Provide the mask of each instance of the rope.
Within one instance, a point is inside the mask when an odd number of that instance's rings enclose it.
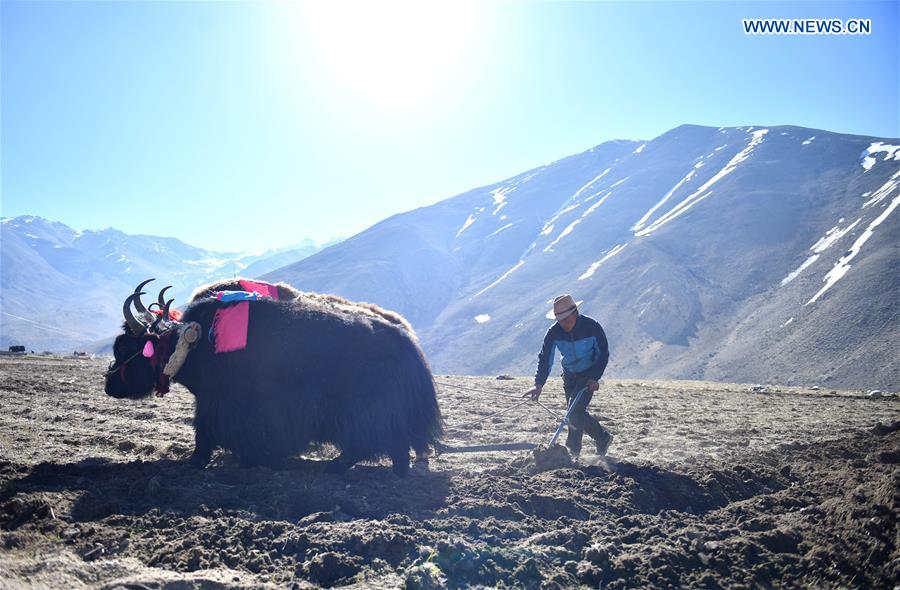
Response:
[[[538,400],[535,400],[535,402],[549,413],[555,418],[559,420],[563,419],[562,418]]]
[[[527,399],[505,409],[486,416],[479,420],[468,425],[473,426],[479,424],[484,421],[496,416],[500,415],[527,403],[532,400]]]
[[[136,352],[127,359],[121,363],[116,364],[115,361],[111,364],[112,368],[111,368],[103,373],[104,376],[108,376],[118,371],[125,366],[132,360],[140,354],[142,354],[143,350],[139,350]]]
[[[545,405],[538,400],[526,399],[503,410],[496,412],[468,425],[474,426],[488,419],[502,414],[518,407],[530,401],[534,401],[535,403],[559,421],[562,418]],[[467,387],[457,385],[443,382],[435,381],[437,385],[447,386],[453,388],[473,392],[491,394],[506,398],[521,400],[523,396],[506,394]]]
[[[438,381],[435,381],[435,384],[472,392],[489,394],[501,397],[504,397],[514,399],[520,399],[522,396],[516,395],[505,394],[493,391],[481,390],[457,385]]]

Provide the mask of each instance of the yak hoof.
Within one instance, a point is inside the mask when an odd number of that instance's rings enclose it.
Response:
[[[402,453],[396,453],[391,456],[393,472],[399,477],[406,477],[409,472],[410,467],[408,450],[404,449]]]

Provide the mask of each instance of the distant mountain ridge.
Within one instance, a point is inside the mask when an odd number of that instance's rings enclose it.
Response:
[[[63,224],[29,216],[0,221],[0,347],[21,343],[34,350],[88,349],[118,332],[123,295],[145,277],[158,277],[151,290],[174,284],[169,294],[182,304],[202,282],[238,274],[288,282],[304,290],[336,293],[398,310],[412,321],[435,372],[462,374],[532,373],[540,340],[552,321],[547,316],[553,296],[571,291],[585,312],[601,321],[609,337],[612,354],[608,372],[611,377],[669,378],[900,389],[900,221],[900,139],[848,135],[790,126],[719,128],[683,125],[649,141],[616,140],[416,210],[392,216],[345,241],[329,246],[308,243],[255,256],[207,251],[168,237],[130,236],[113,229],[79,232]]]
[[[77,231],[67,225],[34,216],[0,218],[0,348],[19,343],[33,350],[54,350],[83,349],[95,342],[116,335],[122,322],[123,297],[145,278],[156,277],[157,281],[148,286],[147,302],[154,300],[159,288],[172,284],[167,297],[175,297],[177,305],[183,305],[195,288],[205,282],[235,275],[255,277],[316,252],[326,245],[307,240],[295,246],[253,254],[211,251],[189,245],[177,239],[142,235],[129,235],[115,229]]]
[[[608,374],[617,377],[654,377],[900,388],[900,225],[895,210],[900,201],[900,139],[864,137],[791,126],[720,128],[682,125],[650,141],[613,141],[499,182],[388,219],[332,248],[263,276],[271,280],[285,280],[304,290],[332,292],[396,309],[413,321],[435,372],[459,374],[532,373],[540,340],[551,322],[546,315],[555,294],[573,292],[584,311],[606,326],[612,352]]]

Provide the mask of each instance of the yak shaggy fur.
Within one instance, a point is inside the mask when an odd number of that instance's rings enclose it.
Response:
[[[200,467],[207,464],[216,446],[230,450],[245,464],[279,465],[284,459],[321,443],[331,443],[340,450],[340,456],[329,463],[329,471],[341,472],[361,460],[390,456],[395,473],[403,476],[409,468],[409,447],[423,454],[442,435],[442,422],[431,371],[413,335],[402,326],[367,308],[349,302],[334,305],[306,294],[280,301],[265,299],[250,304],[247,348],[218,355],[208,335],[216,310],[229,305],[195,292],[195,298],[183,314],[183,322],[199,322],[202,335],[173,380],[186,386],[195,396],[195,449],[191,461]],[[148,340],[160,341],[157,334],[134,336],[126,332],[118,337],[114,346],[116,360],[107,379],[106,393],[119,397],[138,398],[152,393],[155,376],[148,359],[133,355]],[[216,283],[224,289],[233,282]]]
[[[416,337],[415,331],[405,318],[398,313],[381,307],[373,303],[352,301],[338,295],[312,292],[303,292],[283,282],[273,283],[277,287],[280,300],[301,299],[313,305],[319,305],[353,313],[357,313],[384,319],[405,329],[412,337]],[[249,279],[236,278],[223,280],[201,287],[194,291],[191,297],[192,302],[202,298],[209,297],[219,291],[235,291],[244,289],[240,284],[240,280],[253,280]]]

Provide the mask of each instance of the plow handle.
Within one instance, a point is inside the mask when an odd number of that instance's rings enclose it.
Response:
[[[585,386],[584,388],[580,389],[575,397],[569,405],[566,413],[548,445],[552,447],[556,442],[562,431],[563,427],[567,425],[571,414],[579,400],[588,388]]]

